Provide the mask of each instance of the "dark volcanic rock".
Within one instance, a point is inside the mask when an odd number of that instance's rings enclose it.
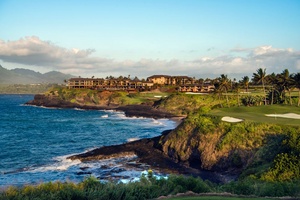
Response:
[[[143,105],[133,105],[121,106],[117,108],[117,110],[124,111],[127,117],[128,116],[137,116],[153,118],[169,118],[176,117],[176,116],[165,111],[153,108],[152,106],[141,104]]]
[[[78,159],[82,161],[82,162],[94,160],[99,160],[118,157],[122,157],[130,155],[137,155],[138,157],[137,163],[145,163],[149,165],[154,169],[158,169],[162,172],[167,173],[183,174],[196,176],[200,176],[201,178],[210,180],[214,182],[222,182],[221,177],[217,174],[213,172],[206,171],[200,170],[186,166],[180,163],[176,163],[175,161],[163,154],[161,145],[159,144],[160,136],[154,138],[148,139],[144,139],[123,144],[119,145],[107,146],[101,147],[88,152],[68,157],[68,158],[73,160]],[[171,131],[166,131],[162,134],[167,134]]]
[[[84,162],[85,161],[106,159],[118,157],[123,157],[136,155],[138,158],[137,163],[144,163],[149,165],[153,168],[159,169],[160,172],[183,174],[198,176],[204,179],[208,179],[214,182],[222,182],[222,178],[216,173],[209,171],[204,171],[197,167],[193,168],[193,167],[180,162],[164,153],[160,144],[161,136],[149,139],[144,139],[119,145],[110,146],[106,146],[81,154],[68,157],[72,160],[78,159]],[[150,105],[129,105],[125,106],[107,105],[90,105],[78,104],[65,101],[56,96],[35,95],[34,100],[27,102],[26,104],[46,107],[67,108],[76,108],[96,110],[112,110],[124,111],[126,116],[146,117],[155,118],[171,118],[176,116],[165,111],[157,109]],[[166,135],[171,131],[167,131],[162,134]],[[191,159],[189,163],[192,163]]]
[[[77,108],[91,110],[114,110],[121,111],[125,112],[125,115],[130,117],[134,116],[139,117],[160,118],[167,118],[178,117],[174,115],[165,111],[158,109],[155,108],[150,105],[142,104],[138,105],[134,105],[118,106],[110,104],[111,105],[88,105],[73,103],[66,101],[63,100],[58,97],[54,96],[47,96],[42,94],[38,94],[34,96],[34,100],[32,100],[26,103],[28,105],[42,106],[46,107],[67,108]]]

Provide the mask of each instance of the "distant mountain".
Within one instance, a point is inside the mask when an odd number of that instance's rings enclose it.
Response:
[[[75,77],[74,76],[55,71],[48,72],[44,74],[40,73],[41,72],[36,72],[32,70],[20,68],[10,70],[3,68],[0,64],[0,84],[27,84],[48,83],[56,83],[61,84],[65,82],[63,81],[73,77]]]

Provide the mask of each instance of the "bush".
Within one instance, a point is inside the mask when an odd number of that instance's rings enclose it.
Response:
[[[243,105],[248,106],[254,106],[259,105],[263,103],[264,99],[262,96],[256,95],[257,96],[248,95],[250,96],[246,96],[242,98],[241,99],[241,100],[243,104]]]
[[[219,191],[228,192],[235,194],[242,195],[252,195],[264,197],[266,196],[273,197],[279,197],[288,196],[299,197],[300,193],[299,194],[300,188],[300,183],[299,181],[291,182],[267,182],[255,179],[248,178],[246,179],[222,185],[219,187]]]

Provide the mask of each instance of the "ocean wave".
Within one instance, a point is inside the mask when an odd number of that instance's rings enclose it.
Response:
[[[127,139],[127,142],[131,142],[136,141],[141,139],[137,137],[133,137],[135,138],[131,138]]]
[[[43,108],[43,109],[58,110],[62,109],[64,108],[55,107],[51,107],[41,106],[26,104],[21,104],[18,106],[22,106],[26,107],[26,106],[30,107]]]
[[[78,165],[82,162],[79,160],[74,160],[68,159],[68,157],[74,155],[73,153],[72,155],[68,155],[60,156],[53,158],[54,161],[55,162],[48,165],[38,167],[31,170],[30,171],[34,172],[38,172],[55,171],[64,171],[73,166]]]
[[[74,108],[74,110],[81,111],[86,111],[86,109],[78,108]]]

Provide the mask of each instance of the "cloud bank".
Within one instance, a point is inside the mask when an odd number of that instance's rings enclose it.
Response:
[[[193,60],[181,60],[175,59],[171,60],[151,59],[131,60],[117,61],[110,59],[92,56],[95,50],[91,49],[84,50],[78,49],[67,49],[56,45],[48,41],[44,41],[34,35],[30,37],[26,37],[16,41],[6,41],[0,40],[0,58],[3,62],[20,64],[30,66],[34,66],[82,76],[94,74],[95,76],[108,75],[135,75],[141,77],[146,77],[155,74],[186,75],[200,77],[216,77],[224,73],[229,75],[238,77],[251,74],[261,67],[266,68],[269,73],[273,72],[278,73],[287,68],[291,73],[300,71],[300,51],[296,51],[292,49],[281,49],[270,46],[262,46],[254,48],[236,48],[231,50],[222,56],[210,57],[200,56]]]

